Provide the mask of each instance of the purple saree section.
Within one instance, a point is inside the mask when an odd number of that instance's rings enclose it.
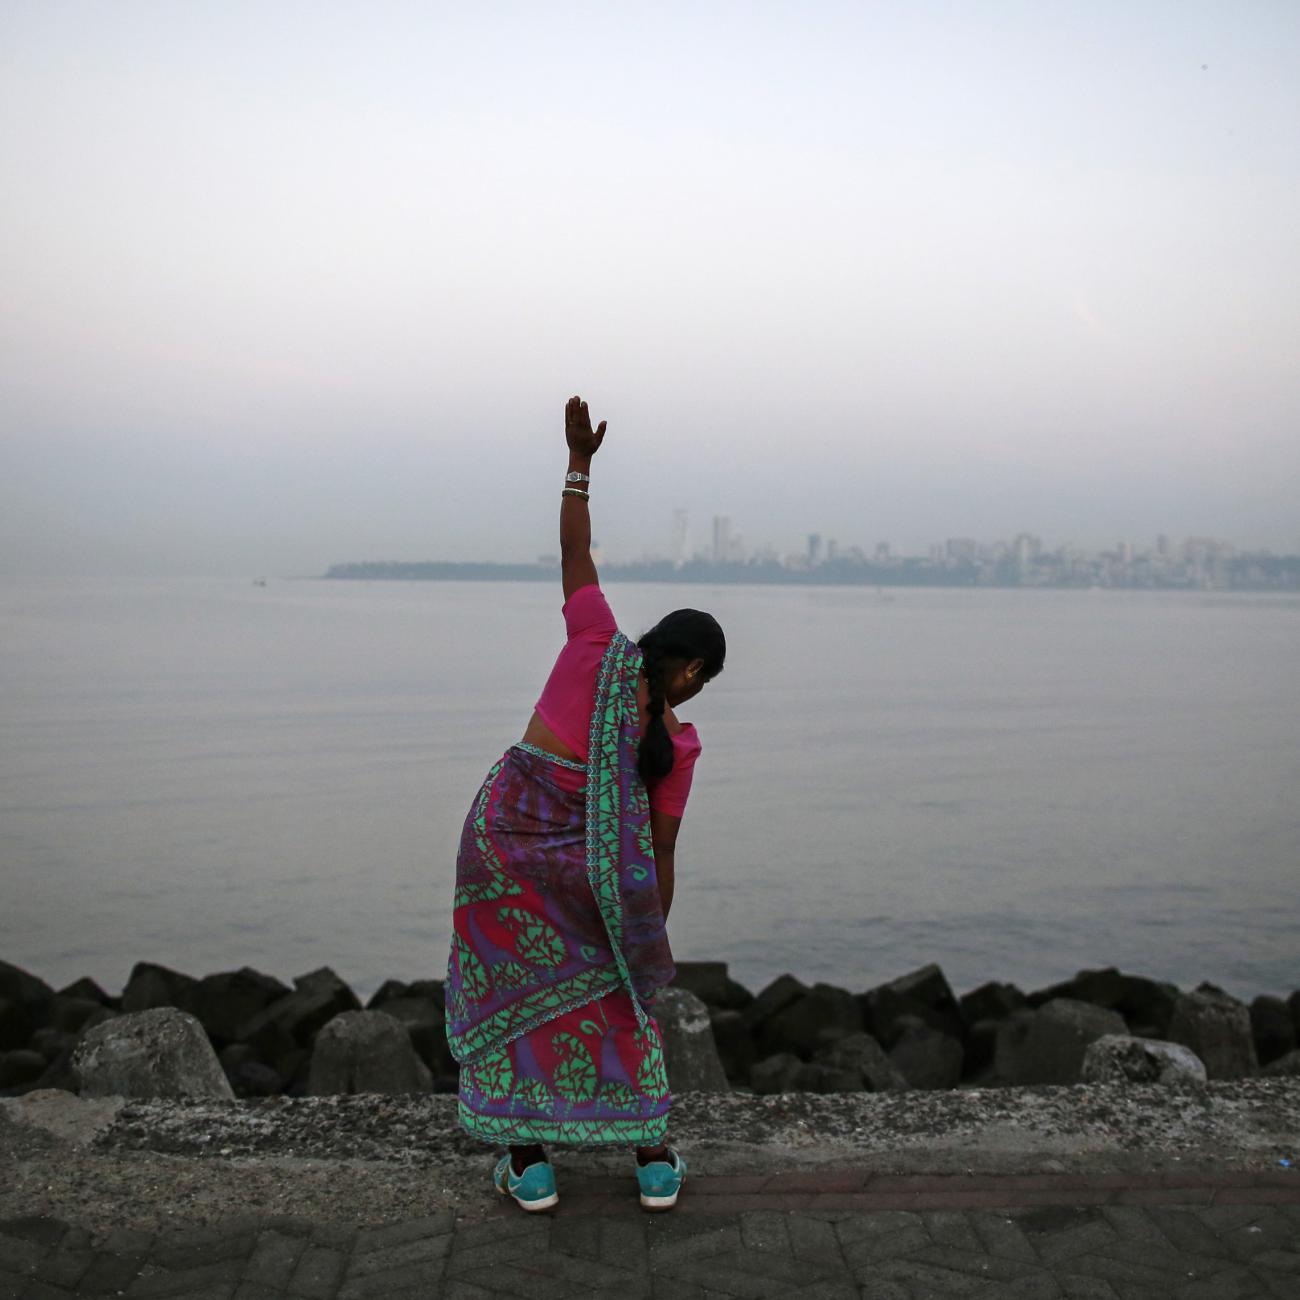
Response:
[[[458,855],[452,938],[445,988],[448,1044],[456,1061],[465,1063],[623,985],[631,992],[638,1025],[644,1028],[653,994],[675,974],[655,877],[647,795],[637,770],[636,684],[641,652],[619,633],[606,650],[598,677],[586,786],[574,793],[564,789],[550,775],[557,760],[515,745],[490,770],[464,823]]]

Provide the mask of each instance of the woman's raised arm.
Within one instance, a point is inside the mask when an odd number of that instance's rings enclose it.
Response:
[[[578,495],[569,489],[579,489],[585,494],[590,485],[585,479],[566,482],[560,510],[560,539],[564,601],[581,587],[598,582],[598,575],[590,552],[591,538],[589,506],[586,495]],[[589,476],[592,458],[602,443],[606,427],[604,420],[593,433],[586,403],[574,395],[565,405],[565,431],[569,454],[569,472]]]

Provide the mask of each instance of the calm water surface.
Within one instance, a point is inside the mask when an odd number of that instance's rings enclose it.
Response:
[[[728,631],[728,669],[681,713],[699,727],[704,748],[680,838],[670,936],[678,958],[724,958],[752,988],[787,970],[859,989],[936,960],[959,992],[992,977],[1032,986],[1107,963],[1192,985],[1207,977],[1243,997],[1300,986],[1300,600],[1249,594],[757,587],[610,585],[619,625],[633,637],[678,605],[710,609]],[[114,992],[142,957],[198,974],[249,963],[285,979],[327,962],[365,996],[389,975],[407,979],[444,973],[456,845],[465,812],[487,768],[521,733],[562,638],[559,585],[177,580],[0,583],[0,953],[59,985],[88,973]]]

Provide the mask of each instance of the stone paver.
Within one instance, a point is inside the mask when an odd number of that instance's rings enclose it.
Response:
[[[95,1236],[78,1225],[38,1215],[0,1221],[0,1300],[63,1300],[78,1296],[184,1297],[188,1300],[594,1300],[733,1300],[737,1297],[800,1297],[804,1300],[920,1300],[931,1297],[1019,1297],[1023,1300],[1232,1300],[1249,1297],[1300,1298],[1300,1180],[1274,1174],[1153,1176],[875,1177],[838,1172],[821,1186],[809,1174],[694,1180],[671,1212],[648,1215],[637,1206],[634,1190],[617,1179],[572,1179],[555,1211],[530,1215],[505,1200],[474,1221],[446,1212],[358,1229],[283,1216],[146,1232],[126,1228]]]

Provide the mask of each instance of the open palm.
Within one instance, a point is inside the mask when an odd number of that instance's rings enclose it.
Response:
[[[575,395],[568,400],[565,409],[565,432],[567,444],[571,451],[581,456],[591,457],[602,443],[606,428],[606,422],[602,420],[594,433],[586,402]]]

